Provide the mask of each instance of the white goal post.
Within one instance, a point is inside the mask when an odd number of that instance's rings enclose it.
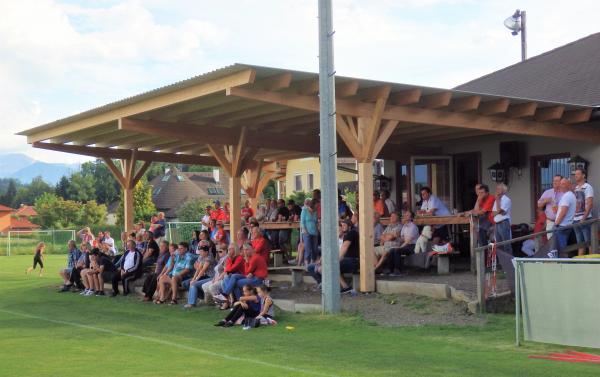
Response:
[[[49,253],[54,252],[54,248],[63,247],[66,251],[66,243],[70,240],[75,240],[76,232],[75,230],[34,230],[30,231],[9,231],[7,234],[7,248],[6,255],[9,256],[18,248],[20,255],[23,248],[29,248],[31,253],[33,252],[38,242],[43,242],[47,244],[48,251]]]

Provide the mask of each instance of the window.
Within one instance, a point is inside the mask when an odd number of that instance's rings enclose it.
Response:
[[[154,189],[153,195],[155,196],[159,195],[160,191],[161,193],[162,187],[156,187],[158,188]]]
[[[535,156],[531,156],[533,195],[532,201],[533,207],[533,213],[536,213],[537,200],[544,191],[552,187],[552,180],[555,175],[562,175],[563,177],[570,178],[570,170],[568,162],[570,155],[569,153],[564,153],[560,154]]]
[[[208,195],[224,195],[224,191],[222,188],[218,187],[211,187],[207,188]]]
[[[168,181],[170,177],[170,175],[166,175],[162,177],[161,181],[164,182],[168,182]]]
[[[183,176],[181,175],[177,175],[176,178],[178,182],[183,182],[185,180]]]
[[[314,174],[312,173],[308,173],[307,176],[307,188],[310,192],[311,191],[314,189]]]
[[[303,191],[302,182],[302,176],[300,175],[295,175],[295,178],[294,191]]]

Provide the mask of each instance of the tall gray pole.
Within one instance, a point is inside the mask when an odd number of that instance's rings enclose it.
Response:
[[[522,11],[520,12],[521,24],[520,30],[521,34],[521,49],[522,61],[526,60],[527,58],[527,53],[526,32],[526,11]]]
[[[338,235],[337,184],[336,168],[337,162],[335,99],[335,77],[333,53],[333,40],[332,7],[331,0],[319,0],[319,85],[320,107],[320,142],[321,208],[322,294],[322,305],[324,313],[339,313],[340,309],[339,260]]]

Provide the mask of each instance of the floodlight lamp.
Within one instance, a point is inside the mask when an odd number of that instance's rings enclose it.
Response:
[[[519,32],[521,28],[521,24],[519,18],[513,15],[505,19],[504,23],[505,27],[512,31],[512,34],[515,35]]]

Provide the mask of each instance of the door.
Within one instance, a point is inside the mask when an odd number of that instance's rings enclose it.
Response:
[[[426,186],[431,188],[433,194],[439,198],[451,211],[454,207],[453,182],[452,165],[452,156],[413,156],[411,159],[411,191],[412,195],[411,208],[415,211],[420,208],[420,192],[422,188]]]
[[[454,175],[454,180],[455,184],[454,191],[455,208],[460,212],[471,210],[474,206],[476,201],[477,195],[474,191],[475,185],[481,182],[481,152],[473,152],[471,153],[463,153],[454,155],[453,165]]]

